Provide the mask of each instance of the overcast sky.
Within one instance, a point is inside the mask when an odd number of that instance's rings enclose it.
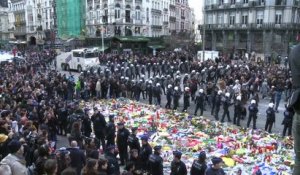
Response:
[[[194,8],[195,17],[197,22],[202,20],[202,13],[203,7],[202,9],[204,1],[205,0],[189,0],[189,4],[191,8]]]

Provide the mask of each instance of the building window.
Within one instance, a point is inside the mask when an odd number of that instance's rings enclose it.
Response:
[[[232,25],[236,24],[235,23],[235,16],[230,16],[229,24]]]
[[[184,17],[185,16],[185,12],[182,8],[181,10],[181,16]]]
[[[136,9],[136,15],[135,13],[136,20],[140,20],[141,19],[141,15],[140,6],[137,6]]]
[[[258,5],[264,5],[265,4],[265,0],[259,0],[258,3]]]
[[[242,24],[248,24],[248,15],[244,15],[243,17],[242,15]]]
[[[116,4],[115,9],[115,19],[120,19],[120,4]]]
[[[135,34],[140,34],[140,32],[141,28],[139,27],[135,27]]]
[[[219,5],[223,5],[224,4],[224,0],[219,0]]]
[[[218,24],[223,24],[223,15],[219,14],[218,17]]]
[[[230,2],[232,5],[236,3],[236,0],[231,0]]]
[[[184,22],[181,22],[181,24],[180,29],[183,30],[184,30]]]
[[[115,26],[115,34],[116,36],[120,36],[121,34],[121,30],[120,26]]]
[[[257,21],[256,19],[257,24],[262,24],[263,22],[263,12],[261,11],[259,12],[257,12]]]
[[[276,13],[275,18],[275,24],[281,24],[282,22],[282,14],[280,13]]]
[[[246,4],[248,3],[248,0],[243,0],[243,3]]]

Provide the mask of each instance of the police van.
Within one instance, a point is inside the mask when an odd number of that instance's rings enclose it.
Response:
[[[81,72],[87,70],[91,67],[99,64],[99,49],[97,48],[84,48],[80,49],[77,49],[69,51],[71,52],[62,53],[56,57],[56,66],[58,67],[60,66],[62,70],[68,71],[71,70],[75,70],[79,72]]]

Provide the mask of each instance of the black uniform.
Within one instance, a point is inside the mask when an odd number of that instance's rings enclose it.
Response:
[[[142,145],[141,150],[139,155],[140,157],[141,164],[141,168],[144,170],[148,170],[148,165],[147,165],[149,158],[149,157],[152,153],[152,148],[148,143],[144,145]]]
[[[90,137],[90,135],[92,131],[91,124],[91,120],[88,115],[84,115],[86,116],[83,118],[82,124],[82,128],[84,136],[89,137]]]
[[[91,117],[93,124],[93,126],[96,138],[101,141],[102,147],[104,151],[105,149],[105,134],[106,126],[107,124],[103,115],[99,112],[96,113],[92,115],[94,116]]]
[[[120,157],[121,165],[125,165],[125,163],[128,159],[128,138],[130,134],[129,130],[125,128],[121,128],[123,129],[119,129],[117,133],[117,145],[119,152]]]
[[[218,116],[220,109],[220,107],[222,102],[221,98],[222,100],[222,96],[220,95],[216,95],[215,100],[215,111],[214,112],[215,118],[218,122],[219,118]]]
[[[137,151],[140,152],[140,145],[139,140],[135,134],[133,132],[128,138],[128,143],[130,150],[135,149],[139,150]]]
[[[170,175],[187,175],[187,169],[185,163],[181,161],[179,162],[172,161],[171,166],[171,171]]]
[[[194,160],[194,161],[191,168],[190,175],[205,175],[205,172],[207,168],[207,164],[204,162],[205,163],[200,163],[199,160]]]
[[[225,97],[225,101],[223,103],[223,109],[224,111],[222,117],[221,122],[224,122],[225,116],[227,115],[228,122],[231,122],[230,114],[229,110],[230,104],[231,106],[230,99],[229,97]]]
[[[149,171],[151,175],[163,175],[163,161],[162,157],[158,154],[154,153],[149,156]]]
[[[256,129],[256,121],[257,117],[258,109],[256,104],[251,104],[248,108],[249,112],[249,116],[247,124],[247,127],[249,127],[252,119],[253,117],[253,129]]]
[[[282,136],[285,136],[287,129],[288,131],[288,136],[291,136],[292,132],[292,127],[294,112],[291,108],[291,110],[288,110],[284,111],[284,118],[282,122],[282,123],[284,126]]]
[[[113,120],[110,120],[107,125],[106,139],[107,141],[106,145],[108,146],[111,145],[115,145],[116,129],[115,124]]]
[[[170,109],[171,109],[172,95],[173,92],[171,88],[169,88],[168,87],[166,96],[167,98],[167,105],[166,103],[165,108]]]
[[[149,104],[152,105],[153,91],[153,86],[152,85],[148,85],[146,89],[149,100]]]
[[[237,125],[238,126],[240,126],[240,121],[243,108],[242,104],[240,100],[236,100],[235,102],[234,109],[234,116],[233,123]]]
[[[187,111],[187,110],[190,105],[190,92],[185,91],[184,94],[184,106],[182,112]]]
[[[154,96],[156,99],[156,103],[158,103],[154,105],[161,105],[161,95],[162,91],[161,93],[161,87],[159,86],[157,86],[153,88],[154,92],[153,90]]]
[[[196,105],[196,106],[194,114],[196,117],[198,109],[200,109],[200,116],[204,115],[203,114],[204,108],[205,94],[203,93],[198,93],[200,94],[196,96],[196,101],[195,99]]]
[[[275,123],[275,111],[274,109],[269,107],[266,111],[267,117],[266,123],[265,126],[265,131],[268,131],[270,134],[272,129],[273,123]]]
[[[179,106],[180,92],[175,90],[173,96],[174,94],[173,102],[174,106],[173,109],[176,110],[177,110],[178,106]]]

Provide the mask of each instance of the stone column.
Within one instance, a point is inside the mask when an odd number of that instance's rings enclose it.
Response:
[[[216,32],[212,31],[212,50],[216,50]]]

